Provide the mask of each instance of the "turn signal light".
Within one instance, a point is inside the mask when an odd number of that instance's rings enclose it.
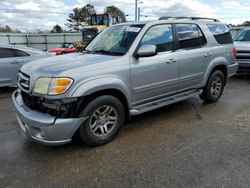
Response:
[[[235,60],[237,56],[237,49],[235,48],[233,48],[232,52],[233,50],[233,54]]]

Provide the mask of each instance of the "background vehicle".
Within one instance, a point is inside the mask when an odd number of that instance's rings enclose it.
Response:
[[[0,87],[7,86],[13,87],[16,86],[18,71],[21,66],[26,63],[35,60],[48,57],[51,57],[52,55],[46,52],[35,49],[22,46],[8,45],[0,45]]]
[[[62,144],[70,142],[73,136],[78,133],[83,142],[90,146],[96,146],[109,142],[117,135],[125,120],[131,115],[136,115],[198,95],[206,102],[210,103],[218,100],[222,94],[228,78],[236,73],[238,66],[235,62],[236,54],[231,35],[226,25],[216,20],[196,18],[173,18],[159,21],[126,23],[115,25],[105,29],[92,40],[82,53],[74,54],[41,60],[39,65],[32,63],[23,66],[19,75],[19,89],[12,95],[16,110],[19,125],[29,138],[45,144]],[[53,63],[57,61],[61,63]]]
[[[98,33],[99,32],[108,27],[118,23],[117,18],[112,16],[108,14],[93,14],[92,16],[91,14],[90,25],[91,26],[87,26],[82,29],[82,40],[84,45],[88,44]]]
[[[239,65],[238,69],[238,73],[242,73],[246,72],[250,73],[250,29],[243,29],[239,34],[235,36],[234,41],[235,46],[237,50],[237,62]]]
[[[79,48],[78,50],[75,45],[73,44],[75,43],[64,43],[61,48],[59,48],[49,49],[48,52],[52,53],[56,53],[56,55],[60,55],[64,54],[73,53],[79,52]]]

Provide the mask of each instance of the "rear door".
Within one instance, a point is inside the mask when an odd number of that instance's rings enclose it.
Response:
[[[194,88],[200,87],[201,85],[204,73],[208,65],[212,58],[211,48],[207,44],[206,38],[201,30],[198,25],[192,23],[188,24],[175,24],[177,34],[178,42],[178,46],[179,50],[178,51],[180,59],[179,76],[179,90],[188,90]]]
[[[11,48],[0,48],[0,86],[13,86],[16,84],[18,71],[21,66],[22,66],[23,62],[23,55],[25,54],[20,53],[19,54],[20,50],[15,50]]]

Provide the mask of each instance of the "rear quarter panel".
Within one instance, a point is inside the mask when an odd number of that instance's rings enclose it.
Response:
[[[201,27],[206,36],[208,42],[210,46],[211,54],[212,52],[212,57],[210,63],[209,63],[205,73],[202,81],[202,85],[203,87],[205,86],[210,75],[213,70],[216,66],[222,65],[226,67],[228,73],[228,67],[231,65],[235,64],[235,60],[233,54],[234,43],[226,44],[219,44],[216,40],[212,33],[209,30],[206,24],[205,23],[201,25]]]

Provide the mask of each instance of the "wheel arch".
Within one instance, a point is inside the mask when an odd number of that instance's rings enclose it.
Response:
[[[126,113],[126,119],[128,118],[129,120],[129,110],[131,106],[130,100],[131,102],[130,94],[129,90],[125,83],[120,80],[121,79],[113,78],[100,78],[102,79],[97,79],[84,83],[77,88],[72,95],[74,97],[78,97],[83,98],[81,106],[82,106],[82,108],[87,105],[90,101],[97,97],[104,95],[110,95],[115,97],[120,100],[124,107],[124,109]]]
[[[227,69],[228,65],[227,62],[223,60],[224,61],[219,60],[221,61],[215,61],[214,63],[210,64],[210,65],[207,69],[206,74],[205,72],[205,76],[202,82],[202,87],[205,87],[209,78],[211,74],[217,70],[218,70],[222,71],[225,77],[225,86],[227,82],[228,72],[228,67]]]

